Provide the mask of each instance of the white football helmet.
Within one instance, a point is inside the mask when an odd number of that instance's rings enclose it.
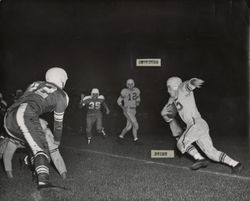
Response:
[[[181,78],[177,77],[170,77],[167,81],[166,85],[168,86],[166,87],[170,87],[174,90],[177,90],[179,86],[182,82]]]
[[[95,88],[93,88],[91,92],[91,96],[97,98],[99,95],[99,89]]]
[[[134,80],[132,79],[128,79],[126,82],[126,84],[127,88],[131,89],[134,88],[135,84]]]
[[[56,84],[56,85],[62,89],[63,89],[65,85],[68,78],[66,71],[64,69],[57,67],[52,67],[54,68],[50,68],[46,73],[46,81],[49,82]]]

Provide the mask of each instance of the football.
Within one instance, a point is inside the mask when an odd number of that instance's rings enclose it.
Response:
[[[167,114],[166,114],[168,118],[172,119],[176,117],[177,113],[178,112],[176,107],[174,103],[170,104],[169,104],[167,108]]]

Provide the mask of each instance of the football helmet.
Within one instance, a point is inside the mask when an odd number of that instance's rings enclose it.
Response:
[[[135,84],[134,80],[132,79],[128,79],[126,82],[126,84],[127,88],[131,89],[134,88]]]
[[[52,67],[54,68],[50,68],[46,73],[45,77],[47,82],[50,82],[55,84],[62,89],[63,89],[65,85],[68,78],[66,71],[64,69],[57,67]]]
[[[99,96],[99,90],[97,88],[93,88],[91,92],[91,97],[96,98]]]
[[[181,78],[177,77],[170,77],[167,81],[166,85],[168,86],[166,87],[170,87],[174,90],[177,90],[179,86],[182,82]]]

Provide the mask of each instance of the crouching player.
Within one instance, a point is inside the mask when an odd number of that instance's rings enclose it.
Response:
[[[179,138],[177,142],[177,146],[182,154],[189,152],[191,144],[195,142],[199,147],[206,155],[210,159],[227,165],[231,167],[233,174],[242,171],[243,166],[240,162],[233,159],[223,152],[217,150],[213,145],[213,143],[209,134],[209,128],[207,123],[201,116],[196,106],[193,90],[196,88],[200,88],[204,81],[197,78],[193,78],[184,82],[178,77],[170,77],[167,81],[168,92],[170,96],[172,101],[176,107],[181,118],[186,125],[186,129]]]
[[[39,118],[43,113],[54,112],[54,128],[53,132],[55,145],[59,145],[62,137],[64,113],[68,105],[69,99],[67,93],[63,89],[68,78],[64,69],[56,67],[52,67],[47,71],[45,77],[46,81],[37,81],[32,83],[18,100],[8,108],[5,118],[4,126],[8,134],[16,139],[20,139],[26,142],[32,151],[34,158],[34,166],[37,177],[39,190],[46,189],[61,189],[61,187],[52,185],[49,181],[49,163],[50,157],[48,145],[46,138],[40,123]]]
[[[67,172],[65,164],[63,159],[59,151],[58,147],[59,146],[54,143],[54,137],[51,131],[47,126],[48,124],[45,120],[41,119],[40,120],[41,126],[45,134],[49,149],[50,154],[50,158],[51,158],[57,170],[63,179],[67,179]],[[3,148],[3,151],[1,155],[0,153],[0,159],[3,158],[4,167],[7,175],[9,178],[13,178],[12,163],[12,159],[15,152],[18,148],[28,148],[26,143],[23,141],[8,137],[5,137],[5,144],[2,144]],[[33,166],[33,157],[29,158],[28,154],[24,160],[25,164]]]

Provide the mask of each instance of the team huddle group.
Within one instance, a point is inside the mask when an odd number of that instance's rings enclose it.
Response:
[[[45,81],[37,81],[28,86],[24,94],[9,107],[6,112],[4,118],[4,126],[7,136],[0,139],[0,158],[3,157],[5,169],[7,176],[13,177],[12,173],[11,160],[16,149],[20,147],[26,147],[30,150],[30,154],[24,160],[31,168],[37,181],[37,186],[39,190],[51,189],[60,187],[54,185],[49,182],[49,163],[51,159],[64,180],[66,177],[67,170],[58,148],[61,142],[62,135],[64,114],[69,102],[69,98],[64,89],[68,76],[64,69],[58,67],[54,67],[47,70],[45,77]],[[195,143],[206,156],[210,159],[217,162],[223,163],[231,167],[233,174],[239,173],[244,166],[238,161],[233,159],[223,152],[216,149],[213,144],[209,134],[209,128],[207,123],[201,116],[196,105],[193,90],[201,87],[204,81],[197,78],[193,78],[184,82],[178,77],[171,77],[167,79],[166,85],[170,96],[168,101],[160,113],[164,119],[169,125],[173,135],[177,141],[177,147],[182,154],[186,153],[193,157],[195,161],[190,168],[194,170],[207,167],[208,163],[208,159],[203,157],[196,148]],[[139,127],[136,117],[136,109],[140,104],[140,90],[135,87],[135,83],[133,79],[126,80],[126,87],[122,89],[120,95],[117,100],[117,104],[121,107],[123,113],[127,120],[125,128],[121,132],[118,137],[118,141],[122,142],[127,132],[132,129],[134,143],[139,143],[137,132]],[[86,128],[86,134],[88,145],[92,142],[92,128],[95,123],[98,132],[104,136],[106,135],[102,123],[102,117],[101,106],[105,106],[106,114],[110,113],[104,97],[97,88],[93,88],[89,96],[81,96],[80,107],[87,107]],[[48,112],[54,112],[54,124],[53,133],[47,126],[47,122],[39,117]],[[177,113],[186,125],[185,129],[181,128],[176,118]]]

